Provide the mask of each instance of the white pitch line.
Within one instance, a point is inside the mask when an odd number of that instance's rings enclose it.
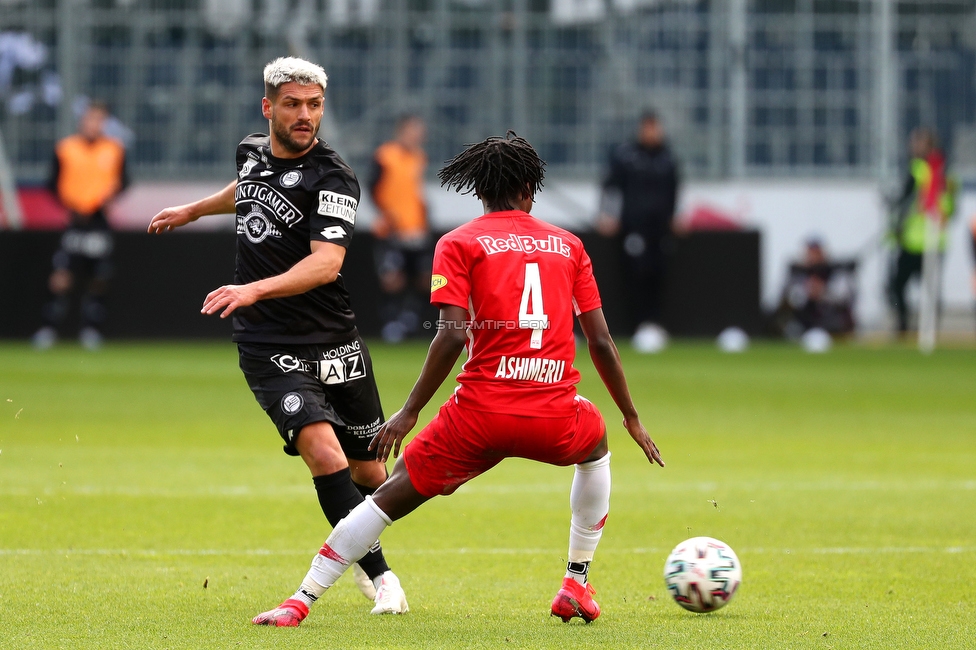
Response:
[[[150,557],[209,556],[227,557],[243,556],[313,556],[317,550],[224,549],[0,549],[0,556],[119,556]],[[784,555],[839,555],[936,553],[955,554],[976,553],[976,546],[908,546],[904,547],[834,547],[802,549],[768,548],[760,547],[739,549],[738,554],[743,556],[769,554]],[[461,547],[453,548],[396,549],[395,555],[548,555],[564,553],[564,549],[522,548],[476,548]],[[628,549],[600,549],[600,555],[643,554],[666,554],[671,550],[661,547],[639,547]]]
[[[959,480],[955,481],[937,480],[891,481],[845,481],[841,480],[782,482],[758,482],[730,480],[724,483],[710,482],[670,482],[650,483],[631,486],[615,487],[612,492],[619,494],[634,494],[652,492],[712,492],[716,490],[753,491],[781,491],[785,490],[808,491],[886,491],[949,490],[976,490],[976,480]],[[563,484],[551,483],[532,485],[483,485],[476,482],[463,485],[457,492],[492,494],[553,493],[569,492],[569,483]]]
[[[784,554],[801,555],[805,554],[824,555],[852,555],[875,554],[904,554],[937,553],[955,554],[976,552],[976,546],[951,546],[947,547],[935,546],[910,546],[908,547],[840,547],[784,549],[746,548],[739,554]]]
[[[105,496],[175,498],[228,497],[266,497],[270,498],[312,494],[312,488],[305,486],[272,486],[257,488],[246,486],[207,487],[196,489],[179,489],[118,486],[63,485],[55,488],[47,487],[37,490],[19,487],[0,488],[0,496],[58,496],[63,495],[100,497]]]
[[[976,481],[935,481],[877,481],[778,482],[758,483],[729,481],[721,484],[713,482],[648,484],[632,487],[623,486],[614,488],[614,495],[631,494],[693,492],[712,494],[719,490],[727,492],[836,491],[860,492],[869,491],[911,491],[954,490],[976,491]],[[89,496],[95,497],[108,496],[168,498],[197,498],[204,497],[241,498],[293,496],[310,494],[311,488],[305,485],[283,486],[219,486],[185,489],[120,486],[68,485],[53,487],[30,488],[24,487],[0,487],[0,496],[16,497]],[[482,485],[475,483],[462,486],[457,493],[502,495],[515,494],[568,494],[570,486],[568,482],[564,484],[551,483],[528,485]]]

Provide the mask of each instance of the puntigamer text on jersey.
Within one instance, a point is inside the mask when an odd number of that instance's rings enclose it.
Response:
[[[242,181],[237,184],[235,195],[235,201],[239,203],[249,201],[256,203],[267,208],[274,213],[277,219],[289,227],[302,219],[303,215],[288,199],[266,183],[258,181]]]

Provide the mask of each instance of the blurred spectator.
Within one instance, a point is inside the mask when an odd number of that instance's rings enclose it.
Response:
[[[35,110],[38,103],[51,107],[56,106],[61,98],[60,79],[50,63],[48,47],[27,32],[5,31],[0,33],[0,96],[6,103],[7,112],[14,115],[23,115]]]
[[[628,300],[637,329],[634,341],[639,350],[650,352],[660,349],[666,342],[666,333],[661,326],[663,292],[669,254],[672,247],[672,227],[680,182],[677,162],[667,142],[661,121],[655,112],[646,110],[640,119],[636,140],[617,146],[611,155],[608,173],[603,183],[602,207],[596,226],[599,233],[605,236],[619,238],[628,290]]]
[[[375,255],[383,299],[380,309],[383,339],[389,342],[398,342],[417,332],[421,313],[428,303],[432,257],[430,236],[423,187],[427,158],[423,148],[426,132],[425,124],[418,115],[404,115],[397,120],[394,139],[380,146],[375,153],[369,186],[373,201],[377,209],[377,217],[372,227],[377,240]]]
[[[889,286],[890,301],[897,313],[897,328],[900,333],[908,330],[908,313],[906,301],[906,287],[911,278],[922,275],[923,255],[926,249],[927,220],[935,221],[939,229],[938,241],[931,243],[937,248],[940,255],[944,252],[946,244],[945,226],[955,211],[955,183],[947,174],[945,157],[938,147],[935,133],[931,129],[917,128],[911,133],[909,144],[911,159],[903,190],[895,203],[895,220],[892,235],[898,246],[898,254],[892,270]]]
[[[974,299],[976,299],[976,215],[973,215],[970,224],[970,230],[974,267],[972,278],[972,287]]]
[[[80,117],[78,132],[57,142],[48,186],[57,199],[68,211],[70,223],[52,260],[53,270],[49,280],[51,299],[44,309],[44,325],[33,337],[34,346],[41,349],[52,347],[70,309],[70,299],[74,289],[80,292],[81,329],[79,335],[80,342],[90,350],[100,346],[102,339],[99,329],[103,323],[105,312],[103,301],[111,274],[111,256],[113,242],[105,207],[128,185],[124,145],[104,134],[104,126],[109,114],[106,105],[93,101]]]
[[[856,262],[835,262],[828,259],[822,243],[818,238],[811,238],[806,241],[802,258],[790,265],[788,278],[781,297],[780,303],[774,315],[774,325],[778,333],[793,340],[799,340],[808,330],[819,329],[835,335],[853,332],[855,324],[853,315]]]

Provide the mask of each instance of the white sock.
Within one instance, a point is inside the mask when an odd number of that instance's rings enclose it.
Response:
[[[300,588],[293,597],[311,606],[345,571],[348,567],[364,556],[376,542],[382,531],[393,522],[373,501],[372,496],[367,496],[364,502],[360,504],[338,523],[312,562],[311,566]]]
[[[572,513],[569,549],[566,577],[570,577],[582,584],[586,584],[588,567],[602,535],[604,525],[609,512],[609,502],[611,489],[610,452],[596,461],[576,465],[570,498]]]

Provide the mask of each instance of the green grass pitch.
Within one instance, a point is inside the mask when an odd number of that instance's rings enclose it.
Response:
[[[571,471],[511,459],[450,497],[436,499],[388,530],[382,539],[391,563],[403,580],[412,610],[402,617],[377,617],[346,576],[330,590],[299,629],[253,628],[250,617],[290,596],[328,531],[303,463],[282,454],[279,439],[240,377],[232,344],[112,344],[95,355],[67,345],[39,354],[23,344],[0,344],[0,648],[638,648],[975,648],[976,629],[976,351],[946,350],[925,358],[911,350],[844,347],[816,357],[784,345],[758,345],[743,355],[723,355],[707,344],[679,344],[661,355],[645,358],[623,350],[624,363],[639,408],[668,465],[650,468],[628,436],[584,352],[577,364],[584,376],[580,391],[598,404],[610,424],[614,479],[611,514],[591,574],[604,615],[590,626],[551,619],[547,609],[565,571]],[[743,562],[744,584],[729,607],[709,615],[690,615],[669,600],[662,578],[663,562],[675,543],[694,535],[710,535],[730,543]],[[386,413],[398,407],[418,374],[424,347],[371,345]]]

